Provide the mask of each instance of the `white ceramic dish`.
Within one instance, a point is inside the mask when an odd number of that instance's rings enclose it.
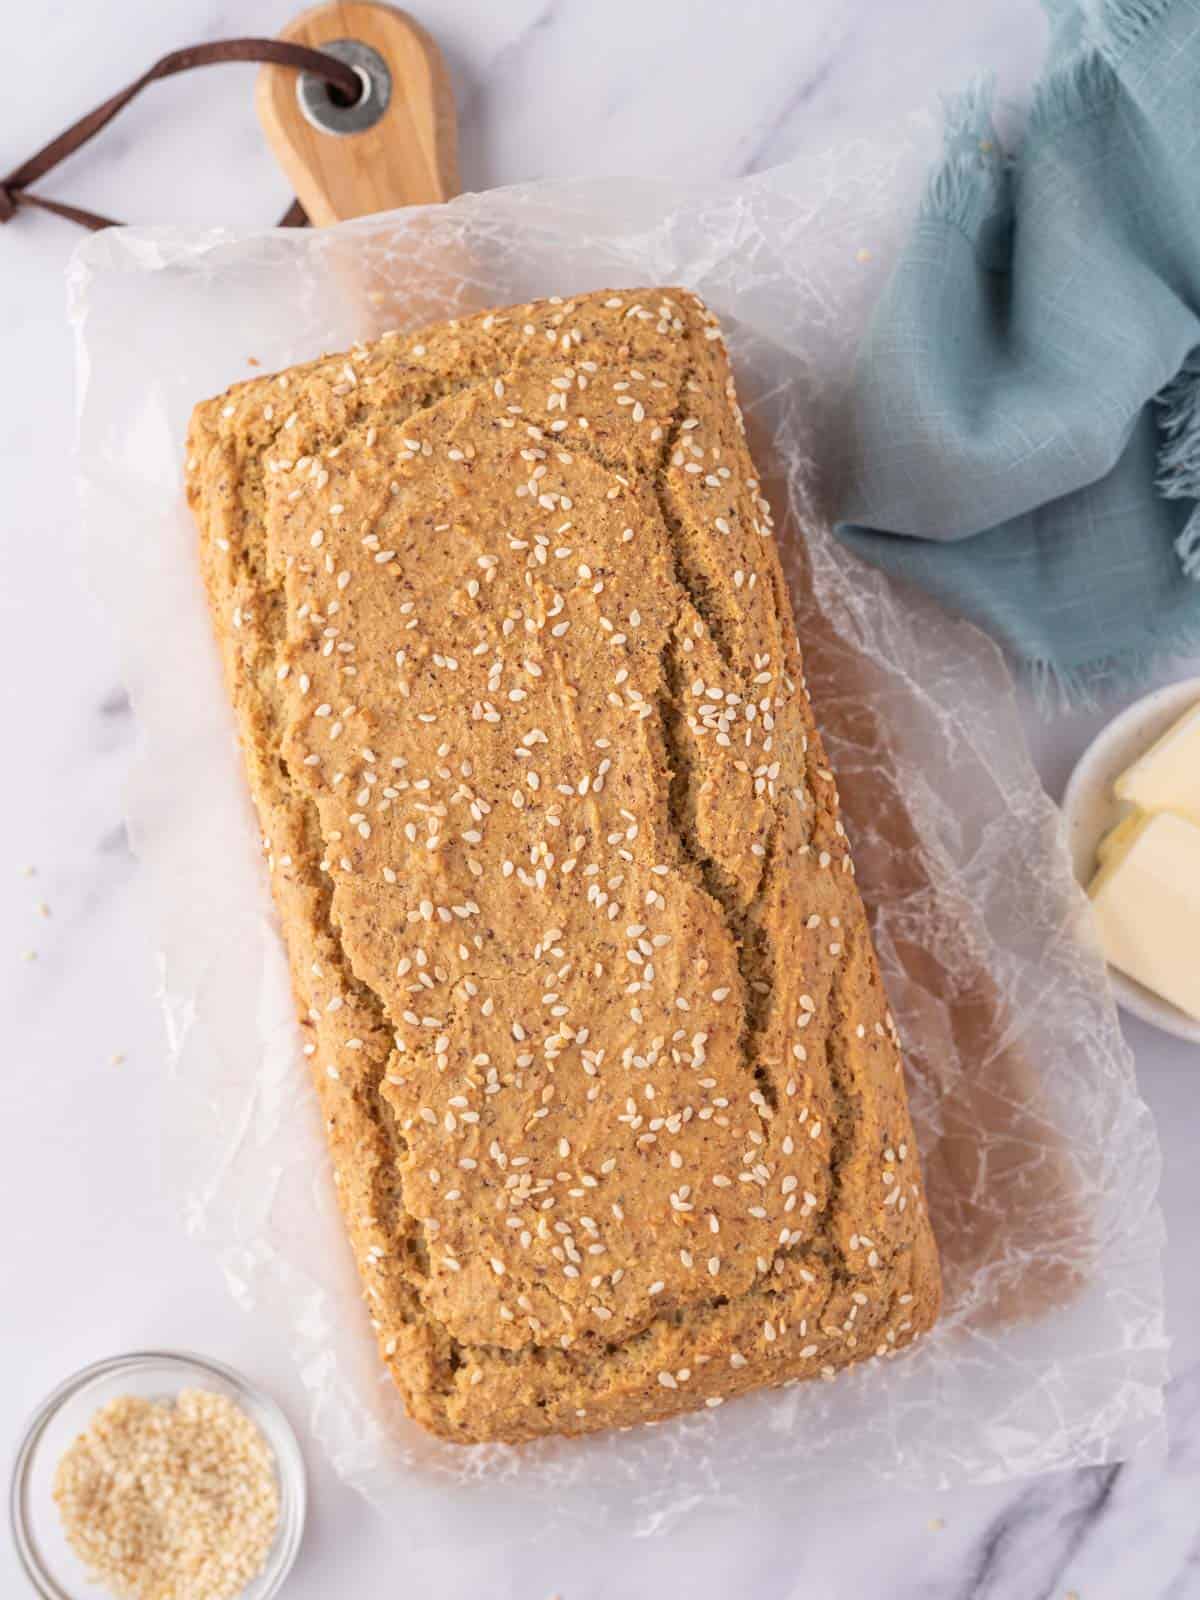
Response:
[[[1200,678],[1193,678],[1161,688],[1133,704],[1103,729],[1082,756],[1070,778],[1062,802],[1074,872],[1085,887],[1095,872],[1097,846],[1101,838],[1129,808],[1113,797],[1113,781],[1160,737],[1191,706],[1200,701]],[[1200,1044],[1200,1023],[1124,974],[1109,967],[1110,980],[1119,1006],[1143,1020],[1177,1037]]]

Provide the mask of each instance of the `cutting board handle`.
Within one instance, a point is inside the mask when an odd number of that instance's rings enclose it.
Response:
[[[455,110],[449,79],[440,51],[428,34],[406,12],[374,0],[335,0],[306,11],[283,30],[280,38],[344,55],[364,80],[364,97],[357,106],[339,105],[324,84],[312,76],[269,65],[261,68],[256,88],[256,106],[265,135],[313,225],[322,227],[346,219],[406,206],[444,202],[458,193]]]

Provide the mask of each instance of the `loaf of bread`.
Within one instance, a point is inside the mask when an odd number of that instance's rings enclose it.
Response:
[[[414,1419],[452,1441],[518,1441],[652,1420],[900,1350],[936,1319],[940,1279],[906,1101],[902,1062],[803,677],[794,623],[716,319],[688,291],[644,289],[538,302],[398,336],[235,387],[195,409],[186,471],[203,566],[344,1213],[382,1355]]]

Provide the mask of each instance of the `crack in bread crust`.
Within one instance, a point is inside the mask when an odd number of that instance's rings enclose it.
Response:
[[[791,616],[717,327],[700,302],[681,290],[645,290],[534,304],[394,338],[243,385],[196,409],[187,477],[208,587],[350,1237],[382,1353],[416,1420],[454,1440],[512,1440],[650,1420],[902,1348],[933,1322],[939,1289],[898,1054],[803,676]]]

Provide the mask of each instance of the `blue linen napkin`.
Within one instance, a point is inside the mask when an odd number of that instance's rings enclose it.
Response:
[[[1071,696],[1099,680],[1132,679],[1159,654],[1200,647],[1200,319],[1200,0],[1047,0],[1053,41],[1018,155],[1005,158],[992,127],[987,90],[975,88],[949,109],[945,158],[932,176],[918,221],[876,312],[858,359],[839,473],[839,534],[853,550],[985,626],[1018,658]]]

